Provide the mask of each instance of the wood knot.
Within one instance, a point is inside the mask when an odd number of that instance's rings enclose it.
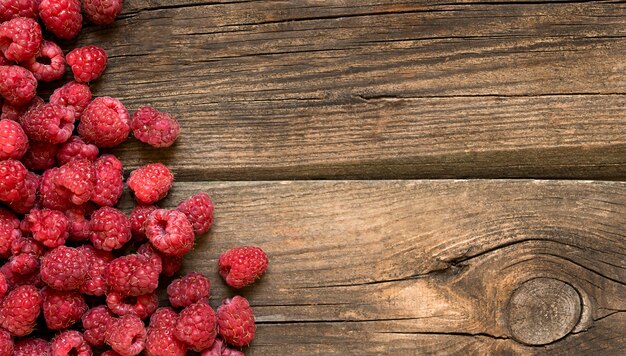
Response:
[[[570,284],[551,278],[536,278],[525,282],[513,292],[508,305],[508,323],[511,334],[517,341],[530,345],[544,345],[559,340],[571,332],[580,320],[582,308],[582,302],[579,294]]]

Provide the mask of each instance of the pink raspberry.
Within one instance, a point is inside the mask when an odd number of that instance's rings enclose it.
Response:
[[[38,338],[27,338],[16,342],[13,356],[49,356],[51,353],[50,347],[50,343],[42,339]]]
[[[175,327],[176,322],[178,315],[174,309],[167,307],[161,307],[154,312],[150,318],[149,326],[152,328],[157,328],[162,327],[171,328]]]
[[[14,214],[8,210],[4,209],[0,207],[0,258],[8,258],[11,253],[11,247],[14,241],[21,238],[22,234],[19,228],[20,222]]]
[[[171,146],[176,140],[180,132],[180,127],[178,122],[174,117],[167,113],[161,112],[150,106],[145,106],[140,108],[133,115],[131,123],[131,128],[135,137],[142,142],[158,148]]]
[[[25,214],[29,212],[35,205],[37,201],[37,191],[40,181],[40,177],[35,174],[29,171],[23,184],[19,191],[20,198],[14,200],[6,201],[6,204],[14,211],[21,214]]]
[[[105,294],[106,290],[106,284],[105,273],[108,264],[116,258],[111,252],[107,251],[98,250],[89,245],[83,245],[77,248],[77,249],[83,253],[88,261],[89,267],[87,279],[84,282],[80,287],[80,292],[88,295],[101,296]]]
[[[240,296],[236,296],[231,299],[224,300],[217,310],[217,326],[219,334],[223,337],[225,341],[232,345],[241,347],[248,344],[254,339],[255,331],[255,319],[251,308],[246,298]]]
[[[39,191],[43,207],[50,209],[53,209],[61,211],[65,211],[75,206],[71,202],[66,189],[65,189],[57,185],[57,178],[60,172],[59,168],[53,168],[44,172],[40,182]]]
[[[65,107],[48,103],[38,107],[26,113],[21,119],[21,123],[28,137],[33,140],[38,141],[56,144],[65,142],[69,139],[74,129],[74,122],[75,120],[73,110]]]
[[[40,52],[37,56],[31,58],[22,63],[23,66],[32,72],[35,78],[40,81],[49,82],[59,79],[65,74],[65,58],[62,50],[56,43],[49,41],[43,41],[43,42]]]
[[[2,108],[2,115],[0,119],[6,119],[14,121],[21,122],[21,117],[27,112],[35,108],[44,104],[44,100],[39,96],[35,96],[31,101],[24,105],[17,106],[12,104],[8,102],[3,103]]]
[[[234,288],[242,288],[253,283],[263,275],[267,269],[268,261],[267,255],[261,248],[252,246],[245,246],[232,249],[221,255],[218,262],[220,273],[228,285]]]
[[[87,203],[91,198],[94,189],[95,179],[95,173],[91,162],[86,159],[78,159],[69,162],[60,167],[56,180],[56,186],[64,191],[62,195],[68,196],[72,204],[79,205]]]
[[[108,264],[105,274],[107,284],[110,292],[116,292],[124,296],[140,296],[154,292],[158,286],[159,278],[158,270],[150,259],[144,255],[133,254],[119,257]]]
[[[72,39],[78,35],[82,27],[82,22],[81,5],[79,0],[42,0],[39,4],[39,15],[48,30],[49,30],[56,36],[61,39],[68,40]]]
[[[73,330],[68,330],[62,332],[54,337],[51,342],[51,355],[56,356],[91,356],[92,352],[91,348],[86,342],[80,332]]]
[[[181,256],[190,251],[194,243],[194,235],[192,226],[183,213],[174,210],[158,209],[151,213],[145,223],[146,236],[156,249],[165,254],[176,256]]]
[[[79,136],[71,136],[69,140],[59,146],[56,157],[58,164],[63,165],[77,159],[85,159],[92,162],[97,159],[99,152],[98,148],[94,145],[85,143]]]
[[[90,216],[97,208],[91,203],[89,202],[82,205],[73,207],[65,211],[65,214],[68,219],[69,225],[68,231],[69,233],[69,238],[74,241],[88,241],[92,233],[91,227]]]
[[[106,330],[115,317],[113,313],[105,306],[101,305],[90,309],[82,317],[82,324],[85,330],[84,333],[84,338],[91,346],[98,347],[104,346]]]
[[[113,321],[107,329],[106,332],[105,339],[106,343],[112,347],[112,349],[122,355],[132,356],[141,353],[145,346],[146,331],[143,322],[137,316],[131,315],[125,315]]]
[[[114,208],[108,207],[102,207],[94,212],[91,217],[91,225],[92,233],[90,240],[95,248],[102,250],[109,251],[120,248],[131,239],[130,223],[127,217],[120,211]]]
[[[175,279],[167,288],[167,292],[171,305],[177,308],[186,307],[201,300],[210,298],[210,281],[202,274],[196,272],[192,272],[179,279]]]
[[[142,254],[148,257],[152,260],[154,265],[159,269],[160,273],[165,276],[170,277],[180,270],[182,264],[182,260],[183,256],[176,256],[168,255],[164,254],[159,251],[149,242],[147,242],[140,246],[136,253]]]
[[[166,166],[160,163],[154,164],[147,164],[133,171],[127,181],[128,186],[134,193],[137,201],[144,204],[152,204],[164,198],[167,194],[173,182],[174,177]]]
[[[214,206],[210,197],[205,192],[201,192],[182,202],[178,205],[177,210],[183,212],[191,223],[194,229],[194,233],[198,235],[205,233],[210,229],[213,223],[213,216]]]
[[[138,242],[142,242],[147,239],[145,234],[144,223],[150,213],[158,209],[158,207],[151,205],[147,205],[137,204],[131,213],[129,218],[131,223],[131,230],[133,235],[133,239]]]
[[[56,166],[56,161],[55,157],[57,152],[57,145],[53,144],[36,141],[31,141],[30,146],[22,160],[23,164],[29,169],[35,171],[43,171]]]
[[[96,176],[96,182],[94,188],[94,192],[92,196],[92,201],[101,206],[112,206],[116,205],[122,195],[124,186],[123,181],[123,165],[114,155],[106,154],[96,160],[94,164],[94,168]]]
[[[92,143],[101,148],[109,148],[117,146],[127,139],[130,131],[129,120],[129,114],[119,100],[109,97],[100,97],[93,100],[86,108],[81,118],[78,128],[78,133],[85,142]]]
[[[64,246],[59,246],[43,257],[41,263],[41,277],[44,283],[57,290],[66,291],[78,290],[83,283],[88,278],[89,264],[83,253],[75,248]]]
[[[14,18],[21,17],[25,17],[29,18],[36,19],[38,15],[38,5],[37,0],[2,0],[0,3],[0,22],[8,21]]]
[[[217,333],[216,326],[216,317],[214,312],[206,300],[192,304],[182,310],[178,316],[174,332],[176,338],[184,342],[193,350],[198,352],[212,345],[215,339]]]
[[[11,257],[9,261],[10,267],[13,272],[19,274],[24,275],[28,275],[39,271],[39,257],[33,254],[29,253],[21,253]]]
[[[69,292],[57,291],[47,287],[41,291],[43,299],[43,312],[47,327],[52,330],[59,330],[68,328],[76,323],[88,309],[88,307],[83,296],[79,293],[75,292]]]
[[[16,159],[18,160],[22,158],[26,152],[29,146],[28,139],[21,126],[15,121],[3,119],[5,120],[0,120],[0,160],[12,159]]]
[[[31,72],[22,67],[12,65],[10,66],[0,66],[0,94],[9,104],[17,106],[23,106],[28,104],[36,95],[37,81]],[[1,41],[0,46],[2,46]]]
[[[46,246],[50,248],[54,248],[64,244],[69,235],[68,229],[69,227],[69,222],[67,218],[62,212],[49,209],[33,209],[24,219],[21,224],[22,231],[30,232],[35,240],[41,242]]]
[[[2,329],[0,329],[0,356],[9,356],[13,355],[14,349],[14,343],[12,338],[10,334],[6,331]]]
[[[3,53],[5,58],[11,61],[20,62],[26,61],[35,56],[39,51],[43,41],[41,28],[37,22],[30,18],[18,17],[0,24],[0,49]]]
[[[0,201],[7,202],[11,202],[16,201],[22,197],[23,190],[25,185],[28,172],[27,170],[21,162],[10,159],[8,160],[0,161]]]
[[[83,7],[85,14],[90,21],[98,25],[107,25],[113,23],[115,19],[121,12],[123,0],[83,0]]]
[[[33,330],[41,310],[42,297],[36,287],[31,285],[18,286],[7,294],[0,305],[0,326],[6,330],[14,336],[20,337],[30,334]]]
[[[50,103],[68,107],[73,109],[76,120],[79,120],[88,104],[89,104],[92,98],[92,94],[89,88],[86,84],[75,82],[69,82],[54,91],[50,98]]]
[[[90,45],[85,47],[77,48],[67,54],[66,59],[74,75],[75,82],[87,83],[98,79],[102,74],[106,68],[107,64],[107,54],[101,47]]]
[[[157,295],[153,293],[135,297],[127,296],[126,297],[114,292],[107,293],[106,302],[111,311],[120,316],[127,315],[135,315],[142,319],[144,319],[151,315],[158,307],[159,301]]]

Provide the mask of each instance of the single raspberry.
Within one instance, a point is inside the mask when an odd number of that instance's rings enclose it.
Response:
[[[186,307],[201,300],[209,298],[210,294],[210,281],[202,274],[196,272],[192,272],[181,278],[176,279],[168,286],[167,291],[171,306],[178,308]]]
[[[33,254],[29,253],[21,253],[11,257],[9,261],[10,267],[13,272],[19,274],[24,275],[28,275],[39,271],[39,257]]]
[[[105,339],[106,343],[115,351],[124,356],[130,356],[137,355],[142,352],[145,346],[146,331],[143,323],[140,318],[134,315],[125,315],[113,321],[107,329]]]
[[[31,285],[18,286],[7,294],[0,305],[0,326],[5,329],[14,336],[20,337],[30,334],[33,330],[41,310],[42,297],[36,287]]]
[[[89,264],[86,257],[82,252],[75,248],[64,246],[59,246],[43,257],[41,261],[41,279],[52,288],[62,291],[67,291],[78,290],[80,286],[84,283],[88,276]]]
[[[145,106],[138,109],[133,115],[131,123],[131,128],[135,137],[142,142],[158,148],[171,146],[176,140],[180,132],[180,127],[178,122],[174,117],[167,113],[159,111],[151,106]]]
[[[38,107],[26,113],[21,119],[21,123],[28,137],[33,140],[50,143],[63,143],[69,139],[74,129],[74,122],[75,120],[73,110],[65,107],[48,103]]]
[[[39,191],[43,207],[62,211],[66,211],[74,206],[71,202],[66,190],[58,186],[57,182],[57,178],[59,175],[59,168],[53,168],[44,172],[40,182]]]
[[[194,237],[193,228],[184,214],[178,211],[162,209],[158,209],[151,213],[145,223],[146,235],[154,247],[155,247],[162,253],[175,256],[181,256],[190,251],[194,243]]]
[[[0,49],[3,53],[5,58],[11,61],[20,62],[28,60],[36,55],[39,51],[43,41],[41,28],[36,20],[30,18],[18,17],[0,24]]]
[[[88,309],[88,307],[83,296],[77,292],[69,292],[57,291],[47,287],[41,291],[43,299],[43,312],[47,327],[52,330],[59,330],[68,328],[76,323]]]
[[[2,300],[2,299],[7,292],[8,290],[8,283],[3,273],[0,273],[0,300]]]
[[[261,248],[252,246],[245,246],[232,249],[221,255],[218,262],[220,274],[225,280],[228,285],[234,288],[242,288],[253,283],[265,273],[268,263],[268,257]]]
[[[79,136],[71,136],[68,141],[60,145],[56,157],[58,164],[62,165],[78,159],[85,159],[91,162],[95,161],[97,159],[99,152],[98,148],[94,145],[85,143]]]
[[[88,104],[89,104],[92,98],[92,94],[89,88],[86,84],[75,82],[69,82],[54,91],[50,98],[50,103],[68,107],[73,109],[76,120],[79,120]]]
[[[105,306],[101,305],[90,309],[82,316],[82,324],[85,330],[83,335],[88,344],[94,347],[99,347],[104,346],[106,330],[115,317],[113,313]]]
[[[22,234],[20,228],[20,222],[18,218],[10,211],[0,207],[0,258],[8,258],[11,254],[11,248],[14,241],[21,238]]]
[[[74,75],[75,82],[87,83],[98,79],[102,74],[106,68],[107,64],[107,55],[104,49],[94,45],[90,45],[85,47],[77,48],[67,54],[66,59]]]
[[[82,27],[82,18],[80,0],[42,0],[39,4],[39,15],[48,30],[49,30],[56,36],[61,39],[68,40],[72,39],[78,35]]]
[[[90,240],[95,248],[102,250],[109,251],[120,248],[131,239],[130,223],[127,217],[120,211],[114,208],[108,207],[102,207],[94,212],[91,216],[91,225],[92,233]]]
[[[54,337],[51,342],[51,356],[91,356],[92,352],[91,348],[86,342],[80,332],[73,330],[69,330],[61,332]]]
[[[22,231],[30,232],[35,240],[41,242],[46,246],[50,248],[54,248],[64,244],[69,235],[68,229],[69,227],[69,222],[67,218],[62,212],[49,209],[33,209],[24,219],[21,224]]]
[[[37,171],[43,171],[56,166],[56,161],[55,157],[57,152],[57,145],[53,144],[36,141],[31,141],[30,146],[22,160],[23,164],[30,170]]]
[[[135,297],[127,296],[123,296],[119,293],[109,292],[106,298],[107,305],[112,312],[120,316],[129,315],[136,315],[142,320],[153,314],[158,307],[159,301],[157,295],[153,293]]]
[[[6,331],[2,329],[0,329],[0,356],[12,356],[14,352],[14,343],[12,338],[10,334]]]
[[[166,166],[160,163],[154,164],[147,164],[131,172],[127,182],[128,186],[134,193],[137,201],[144,204],[152,204],[164,198],[167,194],[173,182],[174,177]]]
[[[144,223],[150,213],[158,209],[159,208],[153,205],[149,205],[137,204],[131,213],[129,218],[131,223],[131,229],[134,240],[138,242],[144,242],[147,238],[145,232]]]
[[[107,25],[113,23],[115,19],[121,12],[123,0],[83,0],[83,9],[88,19],[95,24],[100,25]]]
[[[0,0],[0,22],[8,21],[14,18],[21,17],[25,17],[29,18],[36,19],[38,15],[38,5],[37,0]]]
[[[174,309],[167,307],[161,307],[154,312],[150,318],[149,326],[152,328],[156,328],[161,327],[171,328],[175,327],[176,322],[178,315]]]
[[[182,202],[178,205],[177,210],[184,213],[192,224],[195,234],[202,234],[207,232],[211,227],[213,223],[213,216],[214,206],[212,201],[208,194],[201,192]]]
[[[84,283],[80,287],[80,292],[88,295],[101,296],[105,294],[106,290],[106,280],[104,275],[108,264],[115,259],[115,256],[109,251],[98,250],[89,245],[83,245],[77,248],[77,249],[83,253],[88,261],[89,267],[88,276]]]
[[[22,254],[31,254],[37,257],[42,257],[47,251],[46,247],[42,244],[31,237],[19,237],[14,239],[11,245],[11,253],[15,256]]]
[[[168,255],[164,254],[159,251],[149,242],[147,242],[140,246],[136,253],[142,254],[150,258],[153,262],[153,263],[164,276],[170,277],[180,270],[182,263],[183,256],[176,256]]]
[[[174,333],[177,338],[185,343],[193,350],[198,352],[212,345],[215,339],[217,333],[216,326],[216,317],[214,312],[206,300],[192,304],[181,311],[177,319]]]
[[[148,356],[182,356],[186,355],[187,347],[185,343],[177,339],[174,335],[174,326],[170,326],[154,327],[150,326],[147,331],[146,344],[144,353]]]
[[[32,72],[35,78],[40,81],[49,82],[59,79],[65,74],[65,58],[62,50],[58,45],[51,41],[43,41],[43,42],[40,52],[37,56],[31,58],[22,63],[23,66]]]
[[[40,177],[35,174],[29,171],[23,185],[18,191],[20,196],[17,200],[12,200],[6,201],[6,204],[14,211],[21,214],[25,214],[29,212],[35,205],[37,201],[37,193],[38,187],[40,183]]]
[[[116,259],[109,263],[105,273],[106,280],[110,291],[119,293],[124,296],[137,296],[149,294],[155,291],[158,286],[159,278],[159,274],[152,261],[146,256],[135,254],[131,254]]]
[[[28,139],[21,126],[15,121],[3,119],[4,120],[0,120],[0,160],[13,159],[21,160],[29,146]]]
[[[10,105],[22,106],[26,105],[36,96],[37,81],[31,72],[22,67],[10,65],[12,66],[0,66],[0,94]],[[0,46],[2,45],[0,41]]]
[[[94,168],[96,176],[96,182],[94,188],[94,192],[91,199],[95,203],[101,206],[112,206],[116,205],[122,195],[124,186],[123,181],[123,165],[114,155],[106,154],[103,155],[94,162]]]
[[[255,333],[255,319],[251,308],[246,298],[239,296],[232,297],[234,298],[224,300],[217,310],[217,326],[219,334],[223,337],[225,341],[232,345],[241,347],[248,344],[253,340]]]
[[[27,338],[16,342],[13,356],[50,356],[51,352],[50,347],[50,343],[42,339],[38,338]]]
[[[2,115],[0,119],[8,119],[14,121],[20,122],[23,115],[27,112],[35,108],[44,104],[44,100],[39,96],[35,96],[31,101],[24,105],[17,106],[12,104],[8,102],[4,102],[2,106]]]
[[[90,200],[94,189],[95,179],[95,173],[92,164],[92,162],[86,159],[77,159],[69,162],[60,167],[56,180],[57,187],[65,191],[62,195],[68,196],[71,202],[76,205],[82,205]]]
[[[129,120],[129,114],[119,100],[109,97],[100,97],[95,99],[88,105],[84,111],[78,126],[78,133],[85,142],[94,144],[101,148],[109,148],[117,146],[127,139],[130,131]]]
[[[244,356],[243,352],[229,348],[226,343],[222,340],[217,337],[215,341],[210,348],[206,349],[201,352],[201,356]]]
[[[27,170],[21,162],[10,159],[8,160],[0,161],[0,201],[7,202],[13,202],[22,198],[23,190],[25,186],[28,173]]]
[[[24,275],[17,273],[13,272],[11,269],[10,263],[6,263],[0,267],[0,273],[4,275],[9,291],[19,286],[31,285],[42,288],[43,284],[41,280],[39,271],[30,274]]]
[[[82,205],[73,207],[65,211],[65,214],[68,219],[69,225],[68,231],[69,233],[69,238],[74,241],[88,241],[92,233],[91,227],[90,216],[97,208],[91,203],[89,202]]]

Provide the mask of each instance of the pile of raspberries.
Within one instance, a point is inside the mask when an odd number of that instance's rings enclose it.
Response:
[[[63,40],[75,38],[82,28],[84,14],[95,25],[111,24],[122,10],[122,0],[82,0],[47,0],[0,0],[0,164],[0,356],[19,355],[92,355],[92,349],[105,355],[182,355],[194,351],[206,355],[244,355],[237,348],[250,344],[255,334],[255,321],[249,302],[241,295],[224,300],[215,312],[210,305],[210,281],[200,273],[192,272],[174,280],[159,294],[158,289],[162,277],[173,277],[181,267],[183,256],[193,248],[196,239],[212,227],[214,206],[208,194],[200,192],[169,210],[155,205],[169,193],[174,176],[162,163],[147,164],[131,172],[126,182],[137,203],[129,216],[115,208],[124,190],[124,171],[119,158],[99,151],[121,145],[131,134],[140,141],[157,148],[172,146],[179,135],[181,126],[173,116],[149,106],[141,107],[131,116],[120,100],[110,97],[93,98],[88,84],[101,77],[107,65],[107,54],[102,48],[92,45],[75,49],[66,54],[57,44],[43,36]],[[263,250],[252,245],[230,249],[219,257],[219,273],[230,287],[243,288],[253,283],[265,273],[269,259]],[[38,82],[54,82],[64,77],[68,64],[75,80],[56,88],[47,103],[37,95]],[[166,296],[170,306],[160,306],[159,295]]]

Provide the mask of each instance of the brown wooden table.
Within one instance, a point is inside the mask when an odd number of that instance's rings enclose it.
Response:
[[[626,351],[626,34],[626,4],[622,1],[412,1],[368,0],[248,1],[126,0],[123,16],[110,28],[87,27],[78,44],[97,43],[106,48],[111,58],[105,78],[95,85],[94,94],[119,97],[131,110],[148,103],[176,114],[184,131],[175,148],[155,151],[133,141],[118,149],[128,170],[148,162],[163,161],[174,170],[178,182],[163,205],[170,206],[198,190],[207,191],[216,201],[216,224],[185,261],[186,269],[207,272],[213,283],[212,305],[233,294],[216,274],[216,259],[225,249],[244,244],[261,245],[271,257],[269,272],[259,283],[242,291],[251,301],[258,319],[258,336],[247,351],[251,355],[488,354],[624,355]]]

